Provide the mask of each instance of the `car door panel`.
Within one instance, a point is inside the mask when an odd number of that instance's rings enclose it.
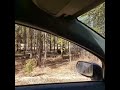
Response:
[[[39,85],[25,86],[19,86],[15,87],[15,90],[105,90],[105,87],[104,82],[83,82],[79,83],[71,83],[57,84],[51,84]]]

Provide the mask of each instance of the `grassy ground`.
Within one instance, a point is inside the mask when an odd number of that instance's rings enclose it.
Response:
[[[22,68],[22,63],[21,63],[17,61],[16,62],[15,81],[15,85],[21,85],[36,84],[54,83],[58,83],[71,82],[77,82],[86,81],[90,81],[90,78],[88,78],[79,74],[79,72],[78,74],[75,67],[78,60],[79,61],[86,61],[93,62],[93,60],[89,58],[82,58],[80,59],[81,58],[71,61],[71,64],[70,62],[66,60],[65,62],[60,63],[58,59],[57,61],[55,60],[51,60],[51,62],[48,60],[47,64],[46,62],[46,67],[42,68],[37,67],[35,68],[34,69],[31,73],[32,74],[26,75],[24,70],[22,69],[23,67]],[[97,64],[101,65],[101,61],[100,63],[99,61],[94,59],[94,62],[99,63]]]

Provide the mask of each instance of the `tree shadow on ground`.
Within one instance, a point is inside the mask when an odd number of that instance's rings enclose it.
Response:
[[[58,68],[59,67],[63,65],[65,65],[69,63],[69,60],[67,59],[61,59],[57,60],[53,60],[55,61],[47,60],[45,63],[46,68],[47,66],[51,68],[52,69]]]
[[[60,67],[64,65],[67,65],[70,61],[69,60],[69,56],[68,55],[61,57],[51,58],[49,59],[48,57],[44,64],[45,67],[50,67],[48,68],[54,69]],[[15,65],[15,74],[18,74],[20,70],[21,71],[24,67],[24,65],[26,60],[24,59],[20,60],[16,60],[14,61],[18,63],[19,64]],[[76,60],[77,59],[72,59],[72,61]]]

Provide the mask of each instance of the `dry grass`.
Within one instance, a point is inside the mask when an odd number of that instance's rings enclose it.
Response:
[[[77,73],[75,66],[76,66],[77,61],[86,61],[93,62],[93,61],[100,65],[101,65],[101,62],[99,60],[95,60],[93,56],[93,60],[92,58],[84,58],[77,60],[75,60],[70,63],[69,62],[57,64],[56,63],[56,67],[52,68],[50,67],[52,66],[47,66],[43,68],[36,67],[31,73],[30,75],[26,75],[24,74],[24,70],[22,70],[18,73],[15,76],[15,85],[21,85],[36,84],[52,83],[57,83],[72,82],[88,81],[92,80],[91,79],[81,75]]]
[[[14,84],[18,85],[22,85],[33,84],[48,83],[53,83],[68,82],[72,82],[79,81],[83,80],[82,81],[86,79],[87,80],[84,76],[78,75],[78,74],[75,69],[75,62],[75,61],[71,63],[73,64],[64,65],[56,69],[52,69],[48,67],[46,67],[43,69],[41,69],[37,67],[34,69],[31,75],[32,76],[23,76],[19,75],[18,77],[17,74],[15,79],[16,79],[15,81],[17,82]]]

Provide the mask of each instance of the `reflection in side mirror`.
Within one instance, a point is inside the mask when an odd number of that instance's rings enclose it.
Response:
[[[78,63],[77,61],[76,67],[78,72],[83,75],[85,76],[92,77],[93,75],[93,65],[92,64],[87,62],[79,61]]]
[[[103,73],[102,68],[98,65],[94,63],[91,63],[82,61],[78,61],[76,65],[76,68],[79,74],[80,73],[82,75],[89,77],[93,80],[102,80],[103,78]]]

